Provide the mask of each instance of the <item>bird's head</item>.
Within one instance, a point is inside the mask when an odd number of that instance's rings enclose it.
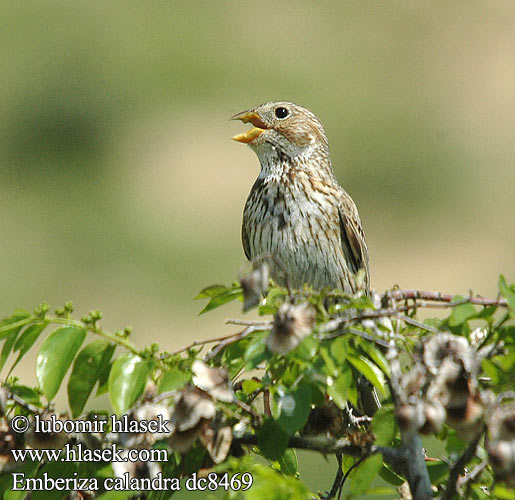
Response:
[[[263,155],[268,155],[276,151],[283,153],[292,158],[310,151],[325,152],[328,156],[328,143],[323,126],[317,117],[307,109],[290,102],[269,102],[235,115],[231,119],[253,124],[253,128],[243,133],[236,135],[232,139],[249,145],[261,159]]]

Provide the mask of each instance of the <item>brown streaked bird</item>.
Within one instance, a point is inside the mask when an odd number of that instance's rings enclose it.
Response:
[[[258,156],[261,166],[261,170],[247,199],[243,215],[242,238],[245,255],[251,261],[262,255],[273,254],[279,264],[271,262],[271,277],[280,284],[284,284],[284,270],[287,274],[289,285],[297,289],[308,283],[317,291],[327,287],[339,289],[349,294],[357,290],[355,276],[362,268],[364,272],[363,288],[369,292],[369,263],[368,250],[363,229],[357,209],[352,199],[339,184],[332,169],[327,137],[321,122],[311,111],[290,102],[269,102],[231,117],[233,119],[252,124],[253,128],[232,138],[237,141],[248,144]]]

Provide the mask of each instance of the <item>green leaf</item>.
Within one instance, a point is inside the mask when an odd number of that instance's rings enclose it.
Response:
[[[263,337],[259,336],[252,340],[250,344],[244,354],[245,366],[246,370],[251,370],[257,367],[263,361],[270,358],[272,354],[267,349],[266,343],[263,341]]]
[[[0,340],[5,339],[0,356],[0,370],[2,369],[15,343],[19,333],[23,327],[31,318],[29,312],[20,310],[15,312],[10,316],[0,321]]]
[[[119,491],[111,490],[103,493],[95,498],[98,500],[125,500],[134,499],[135,495],[135,491]]]
[[[30,349],[39,337],[42,332],[48,324],[47,322],[42,322],[31,325],[25,329],[16,342],[14,346],[14,352],[20,351],[17,358],[10,370],[11,373],[22,358]]]
[[[158,389],[159,393],[174,391],[182,388],[190,379],[190,377],[188,373],[178,368],[171,368],[163,374],[160,380],[158,385]]]
[[[109,381],[109,393],[112,406],[117,414],[122,414],[134,405],[139,396],[142,394],[153,367],[152,361],[144,359],[139,356],[132,353],[127,353],[118,358],[113,364],[110,372]]]
[[[360,346],[383,372],[389,378],[391,375],[390,367],[386,359],[382,353],[370,342],[364,339],[359,339],[358,342]]]
[[[105,365],[109,365],[110,360],[115,349],[115,345],[103,340],[96,340],[89,344],[80,351],[74,362],[71,374],[68,382],[67,389],[69,402],[73,419],[80,415]]]
[[[242,389],[245,394],[249,395],[253,393],[257,390],[261,389],[263,385],[261,381],[256,380],[252,379],[247,379],[242,382]]]
[[[99,377],[98,385],[96,393],[96,396],[99,396],[108,392],[108,382],[110,371],[112,367],[113,363],[112,362],[108,364],[107,364],[102,371]]]
[[[338,365],[343,365],[347,357],[348,351],[348,344],[347,340],[343,337],[338,337],[332,341],[330,347],[330,351],[333,358]]]
[[[390,484],[395,485],[393,486],[398,486],[402,485],[406,480],[400,476],[387,466],[388,465],[383,464],[383,466],[378,473],[381,478]]]
[[[375,478],[382,467],[383,463],[383,459],[381,454],[375,454],[366,459],[350,473],[349,478],[351,482],[350,487],[351,493],[355,496],[361,495],[367,491],[373,479]]]
[[[223,285],[213,285],[205,288],[196,296],[195,295],[194,300],[197,300],[206,298],[210,298],[218,295],[228,290],[230,290],[231,289]]]
[[[259,464],[255,464],[252,468],[251,473],[254,481],[251,488],[244,492],[244,496],[245,500],[307,500],[313,498],[313,496],[304,484],[296,478],[284,475],[269,467]],[[233,496],[223,498],[240,499],[244,498],[237,493]],[[248,468],[243,468],[242,471],[248,471]],[[205,498],[202,494],[197,497]]]
[[[280,416],[277,423],[287,434],[292,435],[298,430],[302,429],[307,422],[311,409],[311,386],[301,383],[295,391],[288,392],[281,397],[279,401],[280,410]]]
[[[394,495],[398,494],[397,490],[391,487],[385,486],[375,486],[377,487],[372,487],[367,490],[367,497],[378,496],[379,496],[383,497],[387,495],[391,498],[393,498],[393,494]]]
[[[210,298],[210,300],[206,306],[200,311],[199,315],[219,307],[233,300],[242,298],[242,290],[240,286],[228,288],[216,286],[214,287],[209,287],[201,292],[196,298]]]
[[[36,478],[42,479],[45,474],[50,478],[54,479],[61,478],[71,478],[75,477],[78,470],[78,463],[69,461],[59,461],[55,462],[48,462],[37,470]],[[36,500],[61,500],[65,494],[66,491],[71,492],[72,488],[61,490],[54,489],[36,490],[31,493],[31,499]]]
[[[502,484],[496,484],[493,489],[492,492],[492,498],[498,499],[501,500],[515,500],[515,489],[511,488],[509,488],[506,486]]]
[[[319,352],[324,362],[324,372],[328,374],[329,376],[334,377],[338,376],[339,370],[336,366],[330,353],[328,346],[322,345]]]
[[[382,371],[372,362],[363,356],[360,355],[356,356],[349,356],[348,361],[361,373],[381,392],[383,396],[386,394],[386,383],[384,375]]]
[[[0,321],[0,340],[1,340],[7,337],[12,333],[13,329],[20,329],[26,324],[31,321],[31,315],[28,311],[22,310],[16,310],[11,316],[4,318]]]
[[[336,379],[332,381],[331,385],[328,385],[328,393],[333,399],[336,405],[342,410],[345,406],[345,405],[349,398],[349,390],[351,386],[352,382],[352,372],[347,365],[342,371],[342,372]]]
[[[24,500],[27,496],[27,491],[19,490],[12,491],[13,483],[13,475],[5,472],[0,476],[0,492],[3,492],[2,500]],[[24,474],[25,479],[34,477],[40,464],[39,462],[34,462],[26,458],[23,463],[17,465],[15,472]]]
[[[288,448],[280,458],[279,458],[278,462],[281,472],[289,476],[293,476],[297,473],[298,467],[298,460],[296,452],[294,449]]]
[[[40,399],[40,394],[34,389],[30,387],[22,385],[16,385],[11,388],[11,391],[22,399],[24,402],[38,406],[41,406]]]
[[[2,369],[14,345],[18,335],[21,327],[19,327],[13,330],[12,330],[5,340],[0,356],[0,370]]]
[[[274,315],[278,308],[283,301],[283,299],[287,294],[286,290],[281,288],[274,287],[269,290],[266,296],[263,301],[258,307],[258,314],[261,316],[269,314]]]
[[[449,326],[454,327],[460,325],[466,321],[477,316],[477,311],[473,304],[468,303],[464,303],[453,308],[448,320]],[[457,297],[456,300],[460,300],[460,297]]]
[[[510,309],[515,310],[515,291],[508,285],[504,276],[500,274],[499,281],[499,287],[501,294],[505,297],[507,302]]]
[[[265,457],[271,460],[279,460],[286,451],[289,437],[288,436],[275,421],[268,419],[258,431],[258,446]]]
[[[477,318],[487,320],[491,319],[497,310],[497,306],[484,306],[477,315]]]
[[[376,438],[375,444],[378,446],[390,446],[396,434],[396,419],[395,419],[393,406],[390,405],[381,407],[374,415],[372,423],[372,430]]]
[[[304,361],[311,361],[315,355],[318,349],[319,343],[312,335],[308,335],[308,336],[304,338],[296,348],[291,352],[291,356]],[[290,354],[288,352],[288,357]]]
[[[442,461],[438,462],[428,462],[427,467],[428,473],[432,484],[438,484],[444,481],[447,476],[449,472],[449,465]]]
[[[495,365],[493,361],[489,359],[483,359],[481,362],[481,366],[482,370],[486,376],[490,378],[489,383],[494,386],[498,385],[500,380],[499,368]]]
[[[86,335],[85,329],[76,327],[64,327],[56,330],[45,339],[38,354],[36,362],[36,375],[42,391],[48,401],[52,400],[56,394],[66,373],[81,345]]]

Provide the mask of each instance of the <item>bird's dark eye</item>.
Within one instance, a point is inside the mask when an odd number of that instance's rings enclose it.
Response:
[[[277,107],[275,110],[275,116],[280,119],[283,119],[287,117],[289,113],[287,109],[283,107]]]

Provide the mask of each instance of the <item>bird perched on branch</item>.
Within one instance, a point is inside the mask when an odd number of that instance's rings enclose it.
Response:
[[[277,282],[299,288],[306,283],[318,291],[326,287],[339,289],[347,293],[354,293],[358,287],[354,276],[362,269],[361,289],[369,290],[369,257],[364,233],[357,209],[352,199],[339,184],[332,169],[327,137],[319,119],[307,109],[289,102],[269,102],[231,117],[233,119],[252,124],[253,128],[232,138],[237,141],[248,144],[258,156],[261,166],[261,170],[247,199],[243,215],[242,236],[244,251],[250,261],[262,255],[272,255],[271,276]]]

